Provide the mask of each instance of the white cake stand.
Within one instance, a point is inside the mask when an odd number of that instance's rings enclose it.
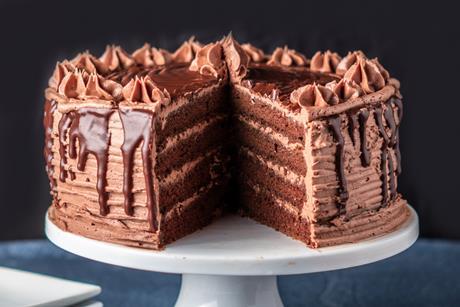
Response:
[[[419,226],[416,212],[410,207],[411,216],[398,230],[386,235],[359,243],[316,249],[310,249],[303,244],[267,227],[248,219],[235,216],[228,216],[203,229],[175,242],[160,252],[122,246],[89,239],[63,231],[46,218],[46,235],[56,245],[72,253],[97,261],[125,267],[151,271],[182,274],[182,283],[176,307],[194,306],[219,307],[237,307],[241,306],[262,307],[279,307],[283,305],[278,292],[276,279],[277,275],[299,274],[341,269],[366,264],[390,257],[403,251],[412,245],[418,237]]]

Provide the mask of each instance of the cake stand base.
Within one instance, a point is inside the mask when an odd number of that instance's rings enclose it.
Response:
[[[410,216],[406,222],[393,232],[382,236],[356,243],[317,249],[310,249],[300,242],[293,240],[274,230],[248,219],[235,216],[228,216],[203,229],[173,243],[162,251],[155,251],[129,247],[94,240],[63,231],[46,218],[45,232],[48,238],[56,245],[72,253],[94,260],[115,265],[150,271],[182,274],[182,283],[176,307],[249,307],[278,307],[283,305],[278,292],[276,279],[276,275],[300,274],[340,269],[366,264],[390,257],[410,247],[418,237],[418,217],[414,210],[410,207]]]
[[[175,306],[178,307],[203,306],[215,306],[224,307],[247,306],[283,307],[283,305],[278,291],[276,276],[236,276],[214,275],[183,274],[181,288],[179,296]]]

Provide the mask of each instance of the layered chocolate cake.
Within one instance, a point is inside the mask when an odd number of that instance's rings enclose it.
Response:
[[[406,202],[397,191],[397,177],[401,172],[398,129],[403,115],[399,83],[374,59],[369,59],[361,52],[352,52],[343,58],[330,51],[318,52],[310,59],[295,50],[279,48],[269,55],[249,44],[241,45],[230,36],[205,46],[191,38],[174,52],[146,45],[130,54],[118,46],[109,46],[99,59],[86,52],[71,60],[58,63],[45,94],[45,159],[53,200],[48,216],[61,229],[99,240],[153,249],[158,249],[209,224],[226,212],[237,212],[278,230],[314,248],[352,242],[391,232],[405,221],[409,213]]]

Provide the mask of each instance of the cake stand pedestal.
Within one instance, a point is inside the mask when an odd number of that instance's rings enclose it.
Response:
[[[418,237],[418,217],[414,210],[410,208],[411,216],[400,228],[389,234],[357,243],[317,249],[310,249],[303,244],[267,227],[248,219],[235,216],[228,216],[203,229],[175,242],[160,252],[128,247],[93,240],[63,231],[46,218],[46,235],[56,245],[72,253],[97,261],[125,267],[151,271],[182,274],[182,283],[176,307],[194,306],[219,307],[279,307],[283,305],[278,292],[276,276],[281,275],[311,273],[346,268],[370,263],[398,254],[412,245]]]

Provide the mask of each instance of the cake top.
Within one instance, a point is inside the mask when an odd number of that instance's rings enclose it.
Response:
[[[77,55],[74,59],[58,62],[49,83],[46,93],[47,98],[61,102],[59,108],[64,111],[84,106],[92,106],[116,108],[120,105],[127,105],[150,108],[147,104],[169,103],[170,101],[222,83],[229,77],[233,86],[247,89],[251,94],[260,96],[292,112],[305,114],[307,121],[320,117],[341,113],[348,109],[355,108],[385,100],[394,95],[399,96],[399,81],[392,79],[376,58],[370,59],[361,51],[350,52],[344,57],[328,50],[324,52],[317,51],[310,59],[301,53],[286,46],[277,48],[270,54],[266,54],[260,49],[250,44],[240,44],[230,35],[221,40],[205,45],[197,41],[192,37],[173,52],[154,47],[147,43],[130,54],[119,46],[109,45],[103,54],[98,58],[86,51]]]

